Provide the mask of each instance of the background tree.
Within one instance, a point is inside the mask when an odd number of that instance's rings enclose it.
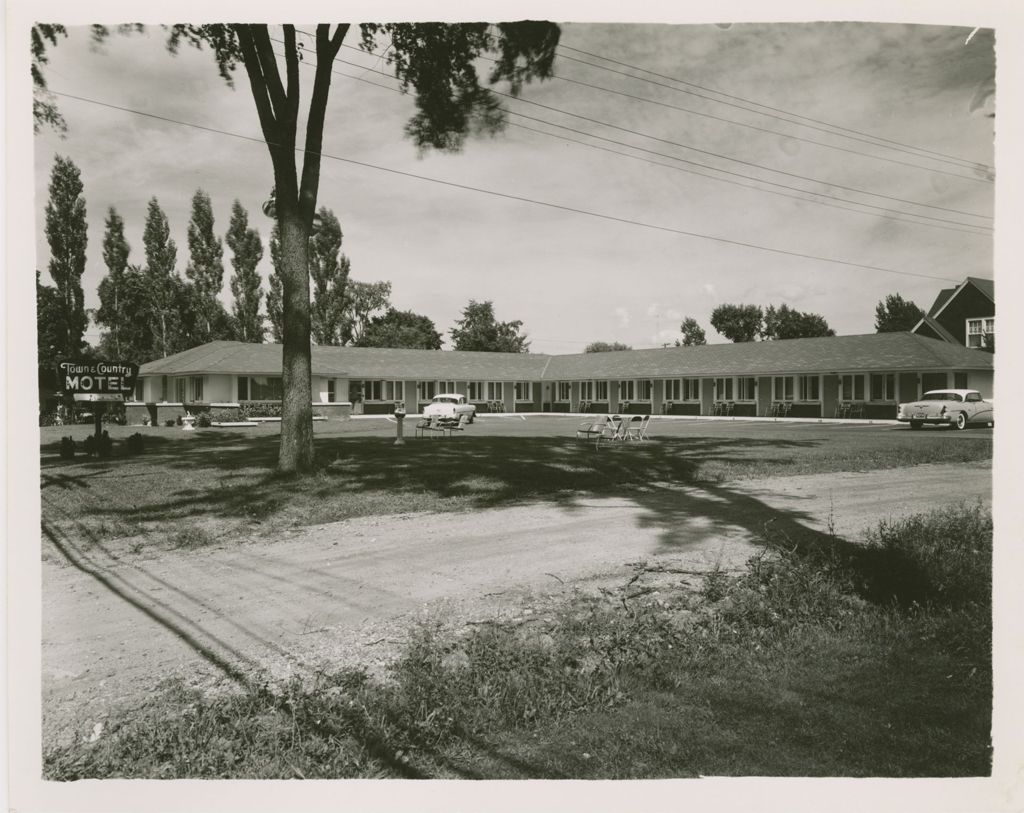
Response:
[[[45,231],[51,255],[48,270],[58,295],[55,329],[59,338],[58,354],[73,358],[83,351],[83,337],[88,324],[81,281],[86,262],[87,232],[86,207],[79,170],[72,160],[56,155],[49,187],[49,200],[45,208]]]
[[[371,319],[356,346],[367,347],[380,347],[439,350],[442,345],[442,336],[436,329],[434,322],[426,316],[409,311],[399,311],[390,306],[384,314]]]
[[[101,337],[101,347],[104,353],[121,360],[120,334],[125,322],[131,318],[131,314],[125,310],[121,294],[123,286],[123,277],[127,267],[130,248],[124,234],[124,222],[114,207],[110,207],[106,221],[103,245],[103,258],[109,273],[101,280],[98,289],[101,306],[94,314],[95,320],[108,328],[108,333]]]
[[[777,309],[771,305],[765,310],[762,337],[766,340],[804,338],[828,336],[835,336],[835,331],[830,328],[824,318],[817,314],[802,312],[791,308],[783,303]]]
[[[909,331],[916,325],[925,314],[913,301],[904,300],[899,293],[888,295],[876,305],[875,328],[877,333]]]
[[[343,312],[341,332],[342,344],[359,345],[372,319],[383,314],[390,306],[391,282],[381,281],[369,283],[352,280],[348,283]]]
[[[152,315],[152,303],[148,275],[136,265],[129,265],[118,275],[116,285],[116,297],[113,275],[109,274],[101,281],[98,291],[101,305],[95,312],[96,323],[109,329],[101,335],[99,350],[102,357],[132,362],[140,364],[163,355],[155,343],[156,334],[153,328]]]
[[[309,260],[311,280],[313,284],[311,308],[311,329],[313,341],[321,345],[337,345],[341,343],[346,290],[350,271],[349,259],[340,253],[343,237],[339,221],[330,209],[323,207],[319,211],[322,226],[310,240]]]
[[[526,334],[519,334],[523,321],[498,322],[495,317],[492,301],[478,302],[471,300],[463,312],[463,316],[450,331],[455,350],[518,353],[528,352],[529,344]]]
[[[272,270],[268,279],[267,306],[267,316],[271,326],[271,334],[274,342],[281,343],[284,337],[283,324],[284,315],[282,278],[279,270],[283,263],[283,257],[281,253],[280,232],[276,222],[272,228],[269,242]]]
[[[680,325],[682,336],[681,342],[677,340],[676,346],[700,346],[707,345],[706,334],[694,318],[690,317],[686,317]]]
[[[351,25],[317,24],[313,45],[315,72],[306,115],[300,115],[300,49],[294,25],[282,26],[284,77],[269,27],[263,24],[173,25],[167,44],[172,53],[183,43],[212,49],[221,75],[229,84],[239,63],[244,65],[273,168],[276,194],[275,215],[280,230],[282,261],[283,396],[279,468],[283,471],[309,470],[313,464],[308,239],[317,202],[324,123],[334,61]],[[404,130],[419,149],[459,150],[468,132],[498,132],[505,119],[496,97],[481,84],[475,67],[480,57],[495,57],[488,83],[507,82],[514,96],[532,78],[550,78],[560,29],[552,23],[532,22],[485,24],[398,23],[362,25],[362,48],[372,52],[379,37],[388,39],[386,59],[405,90],[415,90],[417,111]],[[306,121],[304,144],[299,145],[298,124]],[[45,41],[34,65],[45,58]],[[94,35],[104,34],[106,29],[94,26]],[[302,156],[301,176],[295,163]]]
[[[584,349],[584,353],[608,352],[624,350],[632,350],[631,346],[618,342],[609,343],[601,341],[589,343]]]
[[[145,275],[149,291],[155,349],[164,357],[174,352],[175,342],[174,331],[180,327],[182,314],[176,312],[176,306],[180,305],[180,288],[178,275],[175,269],[177,254],[176,244],[170,236],[169,222],[155,197],[149,201],[143,235],[146,259]]]
[[[710,321],[715,330],[721,335],[734,342],[746,342],[753,341],[760,335],[763,324],[763,313],[761,307],[754,305],[741,305],[723,304],[716,307],[711,313]]]
[[[43,67],[48,61],[46,54],[46,42],[56,47],[59,37],[67,37],[65,26],[49,24],[35,24],[31,30],[31,73],[33,84],[33,111],[34,129],[37,133],[43,125],[47,125],[62,133],[66,131],[66,123],[53,100],[52,94],[48,91]]]
[[[56,387],[56,366],[62,354],[62,339],[60,327],[62,310],[60,296],[55,287],[42,284],[40,271],[36,269],[36,311],[38,383],[40,388],[51,390]]]
[[[257,267],[263,256],[263,249],[258,230],[248,227],[248,213],[236,199],[232,207],[232,214],[225,240],[232,253],[231,261],[234,271],[230,281],[230,287],[234,301],[232,315],[233,335],[236,340],[245,342],[262,343],[265,332],[260,315],[260,306],[262,297],[261,280]]]
[[[226,313],[218,298],[223,285],[223,243],[214,233],[214,219],[210,196],[200,188],[192,197],[192,210],[187,232],[190,259],[186,269],[186,276],[194,288],[193,297],[196,306],[197,326],[195,339],[200,343],[224,337],[222,329],[227,322]]]

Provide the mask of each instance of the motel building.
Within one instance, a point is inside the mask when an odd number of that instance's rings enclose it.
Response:
[[[462,393],[480,413],[621,413],[678,416],[784,416],[803,418],[895,419],[898,403],[914,400],[930,389],[971,387],[989,399],[993,394],[994,354],[959,342],[913,332],[874,334],[562,355],[313,346],[311,399],[315,415],[328,420],[346,419],[353,414],[391,414],[400,403],[409,415],[419,413],[436,393]],[[281,345],[215,341],[141,366],[134,399],[126,405],[128,423],[161,425],[188,412],[215,411],[222,415],[258,412],[260,406],[280,404],[282,353]]]

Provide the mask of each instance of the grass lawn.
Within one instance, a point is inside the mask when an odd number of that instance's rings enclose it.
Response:
[[[573,439],[577,419],[568,417],[482,417],[462,435],[444,439],[408,439],[404,446],[394,446],[395,424],[381,418],[315,424],[318,471],[305,477],[283,478],[273,472],[279,441],[278,425],[241,429],[202,429],[191,432],[161,427],[108,427],[115,444],[113,458],[59,458],[60,437],[70,435],[80,441],[92,431],[88,426],[42,428],[41,477],[44,521],[99,542],[132,537],[134,546],[199,547],[211,541],[270,534],[287,527],[330,522],[355,516],[425,511],[460,511],[508,505],[525,500],[560,500],[575,496],[617,495],[657,483],[717,482],[725,480],[874,469],[938,462],[984,461],[992,458],[992,433],[987,430],[960,432],[914,432],[893,426],[859,427],[773,423],[654,420],[649,443],[595,446]],[[127,457],[123,440],[137,431],[146,437],[144,454]]]

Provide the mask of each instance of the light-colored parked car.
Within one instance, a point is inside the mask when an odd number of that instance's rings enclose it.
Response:
[[[994,410],[992,401],[983,399],[979,391],[966,389],[950,389],[946,390],[933,390],[925,393],[921,399],[913,402],[899,404],[897,421],[909,423],[911,429],[919,429],[926,424],[944,424],[961,430],[966,428],[969,423],[982,423],[994,426]]]
[[[475,419],[475,405],[467,403],[464,395],[456,393],[443,393],[434,396],[430,403],[423,409],[423,416],[428,418],[436,416],[453,419],[457,419],[464,414],[468,415],[468,422],[472,423]]]

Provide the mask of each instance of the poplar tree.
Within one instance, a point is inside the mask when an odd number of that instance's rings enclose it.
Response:
[[[131,248],[124,235],[124,221],[114,207],[110,207],[106,221],[103,248],[103,256],[108,272],[99,285],[98,292],[101,305],[96,312],[96,322],[109,328],[109,333],[101,338],[101,345],[118,359],[122,358],[121,334],[124,328],[126,320],[133,317],[125,311],[124,286],[124,276]],[[136,319],[145,318],[144,313],[134,313]]]
[[[311,332],[313,340],[319,345],[337,345],[342,343],[342,324],[350,267],[348,258],[340,253],[343,237],[339,221],[330,209],[323,207],[319,211],[321,222],[320,228],[310,240],[309,253],[309,265],[310,277],[313,284],[311,294]]]
[[[45,209],[45,232],[49,245],[51,258],[47,268],[57,290],[57,307],[54,316],[59,320],[54,330],[59,342],[58,353],[73,358],[82,352],[84,343],[83,338],[88,322],[84,306],[84,297],[81,281],[86,262],[87,232],[86,208],[79,168],[69,159],[56,155],[49,188],[49,200]]]
[[[199,312],[195,314],[197,325],[197,338],[200,342],[218,338],[219,328],[226,320],[218,297],[223,284],[223,246],[221,240],[214,233],[214,219],[210,196],[200,188],[192,197],[192,212],[187,234],[190,260],[186,268],[186,276],[194,287],[194,299]]]
[[[248,227],[248,213],[236,199],[232,207],[232,214],[225,241],[233,254],[231,261],[234,273],[229,283],[234,300],[233,311],[234,336],[237,340],[245,342],[262,343],[265,333],[260,314],[260,306],[262,297],[261,280],[257,267],[263,256],[263,249],[258,230]]]
[[[283,259],[281,252],[280,232],[276,222],[271,231],[270,244],[270,249],[272,268],[268,281],[269,288],[267,295],[267,315],[271,325],[271,334],[274,342],[279,343],[283,342],[284,332],[283,282],[280,275]]]
[[[168,219],[154,196],[149,202],[143,236],[146,258],[145,277],[149,286],[154,344],[160,353],[165,357],[173,352],[175,326],[175,306],[179,300],[180,279],[175,270],[177,251],[176,245],[170,234]]]

